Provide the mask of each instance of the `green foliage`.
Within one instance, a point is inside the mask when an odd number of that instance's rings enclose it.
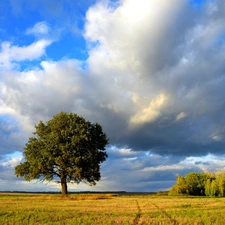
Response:
[[[169,194],[170,195],[176,195],[183,194],[187,194],[188,186],[186,182],[184,177],[178,175],[176,180],[176,184],[170,189]]]
[[[216,178],[218,187],[218,196],[225,196],[225,172],[223,171],[217,171],[216,176],[215,174]]]
[[[170,188],[169,195],[173,195],[186,194],[197,196],[219,196],[224,197],[225,195],[225,171],[217,171],[215,174],[211,173],[200,173],[192,172],[188,174],[183,177],[182,176],[178,176],[175,184]]]
[[[73,182],[77,183],[84,182],[94,185],[100,180],[100,163],[106,160],[107,154],[105,151],[105,147],[108,143],[108,139],[105,133],[103,133],[102,128],[98,123],[93,124],[76,114],[61,112],[55,116],[45,124],[41,121],[35,128],[34,136],[29,139],[24,149],[25,162],[15,167],[15,173],[17,177],[23,177],[28,181],[35,179],[39,179],[43,181],[47,181],[54,180],[57,176],[62,185],[62,191],[67,192],[66,182]]]
[[[207,178],[205,174],[203,173],[197,173],[193,172],[188,174],[184,178],[187,185],[187,193],[191,195],[195,195],[200,196],[204,195],[205,189],[205,182]]]
[[[209,179],[208,178],[205,184],[205,195],[207,196],[211,196],[211,180]]]

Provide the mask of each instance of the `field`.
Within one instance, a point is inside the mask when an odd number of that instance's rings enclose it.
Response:
[[[122,224],[129,225],[148,224],[167,225],[171,224],[210,225],[221,225],[225,224],[225,198],[181,197],[162,196],[152,195],[124,195],[102,194],[72,194],[64,198],[56,194],[0,194],[0,224],[8,225],[27,224],[37,224],[80,225],[93,225],[97,224],[102,225],[113,225]]]

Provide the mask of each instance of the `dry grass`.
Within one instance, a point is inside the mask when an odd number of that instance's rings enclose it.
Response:
[[[107,194],[73,194],[63,198],[61,195],[55,195],[15,194],[11,195],[7,194],[0,195],[0,224],[8,225],[15,224],[59,224],[57,225],[66,224],[82,225],[87,224],[93,225],[97,224],[106,225],[115,225],[119,224],[132,225],[140,224],[165,225],[174,224],[189,225],[205,225],[216,224],[221,225],[225,224],[225,198],[198,198],[178,197],[145,195],[125,196]]]

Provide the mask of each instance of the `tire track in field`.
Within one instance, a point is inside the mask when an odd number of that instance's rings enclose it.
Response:
[[[166,217],[170,219],[173,225],[178,225],[179,223],[173,218],[172,217],[172,216],[163,209],[159,207],[159,206],[154,203],[151,202],[151,204],[152,204],[165,215],[166,215]]]
[[[137,207],[138,211],[136,215],[136,216],[133,221],[133,225],[138,225],[141,217],[142,212],[138,201],[136,200]]]

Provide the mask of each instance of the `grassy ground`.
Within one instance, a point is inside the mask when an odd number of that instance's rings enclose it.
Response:
[[[76,225],[87,224],[93,225],[97,224],[102,225],[106,224],[111,225],[123,224],[128,225],[149,224],[166,225],[173,224],[178,225],[182,224],[199,225],[225,225],[225,198],[201,198],[179,197],[144,195],[118,196],[107,194],[73,194],[66,198],[62,198],[60,195],[20,194],[0,194],[0,223],[5,225],[10,224],[24,224],[22,225],[31,224],[63,224],[68,225],[72,224]]]

